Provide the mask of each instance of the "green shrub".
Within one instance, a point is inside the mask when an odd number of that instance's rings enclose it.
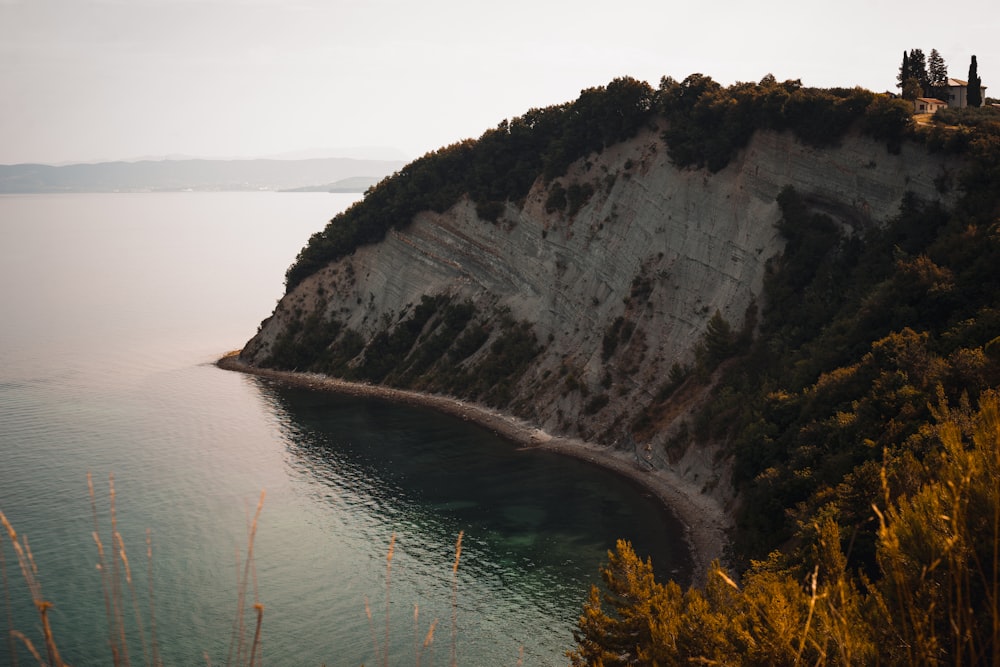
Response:
[[[583,205],[586,204],[594,193],[594,189],[591,183],[586,183],[582,185],[577,183],[572,183],[566,192],[567,215],[571,218],[575,216]]]
[[[567,205],[567,192],[560,182],[556,182],[551,186],[550,191],[545,203],[545,209],[547,213],[552,213],[565,210]]]

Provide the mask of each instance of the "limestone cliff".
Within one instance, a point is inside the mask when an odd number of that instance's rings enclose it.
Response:
[[[896,213],[907,191],[929,201],[943,198],[955,166],[915,144],[905,144],[897,155],[861,134],[848,134],[835,148],[817,149],[798,142],[790,133],[758,132],[727,167],[716,173],[673,166],[658,128],[649,128],[633,138],[573,164],[565,175],[548,183],[539,178],[521,206],[508,202],[495,223],[478,218],[475,204],[466,197],[444,213],[421,212],[409,226],[326,267],[292,288],[241,353],[245,362],[327,372],[479,400],[521,416],[545,430],[612,445],[635,447],[653,466],[671,466],[692,481],[726,495],[725,467],[708,447],[679,447],[671,439],[700,396],[695,392],[676,392],[667,402],[661,389],[689,363],[716,312],[736,331],[754,322],[746,319],[760,301],[767,263],[782,252],[777,194],[791,185],[815,207],[851,231],[879,224]],[[391,368],[380,368],[377,357],[384,357]]]

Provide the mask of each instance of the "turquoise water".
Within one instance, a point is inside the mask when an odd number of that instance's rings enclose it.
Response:
[[[255,543],[256,597],[265,605],[262,648],[265,664],[376,665],[388,633],[390,664],[411,665],[431,623],[438,620],[433,641],[420,664],[449,664],[454,649],[460,664],[562,665],[583,600],[616,538],[626,537],[664,573],[686,578],[689,567],[676,524],[651,499],[622,479],[580,462],[542,452],[522,451],[474,425],[423,410],[311,392],[216,369],[212,363],[222,352],[241,346],[280,297],[282,276],[306,238],[356,197],[313,193],[173,193],[0,196],[0,509],[29,540],[62,656],[73,665],[109,665],[107,626],[86,475],[95,476],[101,541],[109,545],[108,476],[115,474],[118,526],[130,560],[147,646],[151,640],[146,530],[151,531],[154,628],[165,665],[223,664],[229,650],[248,520],[263,489],[267,493]],[[6,538],[4,561],[14,627],[40,643],[39,626]],[[143,664],[142,642],[128,602],[129,650],[134,664]],[[452,573],[456,538],[463,532],[461,565]],[[387,550],[395,533],[387,600]],[[2,643],[0,665],[10,661],[10,650]],[[33,664],[26,651],[19,650],[20,664]]]

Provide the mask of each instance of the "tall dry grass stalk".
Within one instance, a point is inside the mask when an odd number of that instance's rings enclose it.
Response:
[[[421,647],[416,654],[416,667],[420,667],[421,661],[423,654],[429,650],[432,651],[432,646],[433,642],[434,634],[438,621],[437,619],[433,619],[430,625]],[[431,653],[429,657],[433,660],[433,653]]]
[[[385,608],[384,643],[380,643],[376,632],[370,602],[366,595],[364,599],[365,610],[368,621],[374,648],[376,661],[387,667],[389,658],[390,616],[391,590],[391,577],[392,563],[395,551],[396,533],[392,532],[386,558]],[[415,615],[419,614],[415,609]]]
[[[155,606],[155,601],[153,579],[153,565],[152,534],[150,529],[147,529],[146,534],[147,573],[150,622],[153,665],[158,666],[162,665],[159,651],[156,631]]]
[[[389,641],[390,598],[391,569],[395,546],[396,536],[394,531],[391,536],[386,562],[386,581],[385,604],[385,641],[383,655],[383,663],[384,667],[388,667]]]
[[[369,625],[375,656],[375,661],[387,667],[389,663],[391,580],[392,564],[395,551],[396,535],[394,531],[391,536],[386,559],[385,620],[385,627],[383,639],[379,639],[375,626],[370,600],[368,596],[364,597],[365,612]],[[413,614],[415,665],[419,667],[425,657],[433,661],[433,643],[438,622],[436,618],[432,620],[421,643],[420,638],[420,606],[415,604]],[[457,573],[461,556],[464,531],[460,531],[456,542],[454,559],[451,569],[452,596],[451,601],[452,625],[451,664],[457,666]]]
[[[7,624],[7,643],[8,653],[10,657],[11,667],[17,667],[17,662],[12,610],[9,592],[9,586],[6,567],[4,540],[4,532],[0,530],[0,580],[3,588],[5,613]]]
[[[93,525],[92,538],[96,545],[98,557],[97,569],[101,574],[102,593],[108,627],[108,642],[112,663],[115,667],[132,664],[128,646],[127,607],[131,603],[135,631],[138,635],[143,664],[148,667],[162,667],[155,625],[152,564],[152,541],[151,532],[147,530],[146,540],[147,578],[149,618],[147,639],[147,624],[143,619],[131,565],[122,534],[118,529],[116,494],[113,473],[109,474],[108,510],[110,521],[110,549],[106,549],[104,542],[100,536],[101,530],[97,497],[91,473],[87,472],[87,480]],[[123,577],[125,587],[121,587]],[[126,599],[125,589],[129,592]]]
[[[419,620],[419,604],[414,604],[414,647],[415,663],[416,667],[420,667],[424,652],[428,650],[432,646],[433,638],[437,623],[437,619],[433,619],[425,636],[422,643],[420,639]]]
[[[27,537],[18,535],[4,513],[0,510],[0,523],[6,531],[18,561],[22,574],[40,618],[48,664],[54,667],[61,667],[65,665],[56,646],[48,614],[52,606],[51,602],[45,600],[42,595],[41,585],[37,578],[38,570],[30,550]],[[30,640],[24,634],[11,629],[12,636],[19,638],[36,659],[42,664],[39,654]]]
[[[370,602],[367,594],[364,598],[364,607],[372,638],[373,646],[375,653],[375,661],[381,664],[381,645],[376,634]]]
[[[460,531],[456,540],[455,555],[452,571],[452,631],[451,654],[451,663],[452,667],[457,667],[457,572],[460,560],[462,548],[462,540],[464,535],[464,531]]]
[[[242,575],[238,575],[238,602],[227,660],[227,664],[246,665],[253,667],[256,661],[260,662],[263,658],[258,652],[261,638],[262,620],[264,607],[258,598],[254,553],[254,546],[256,533],[265,498],[266,492],[262,490],[254,515],[248,526],[247,551],[242,570]],[[248,649],[245,621],[247,589],[253,583],[254,609],[256,616],[255,630]],[[239,555],[237,555],[237,572],[239,572]]]
[[[108,626],[108,646],[111,652],[111,663],[116,666],[132,664],[128,648],[128,631],[125,619],[127,606],[130,600],[144,665],[158,666],[162,664],[156,638],[155,617],[153,610],[153,571],[152,538],[150,532],[146,531],[146,564],[151,643],[146,637],[146,624],[143,619],[124,539],[118,528],[118,512],[114,473],[108,474],[108,512],[111,524],[110,549],[106,550],[100,535],[101,529],[97,506],[97,494],[94,489],[93,475],[87,472],[87,487],[90,497],[90,508],[94,529],[91,535],[97,548],[97,568],[101,575],[101,589],[104,600],[104,611]],[[124,577],[125,589],[121,586]],[[128,589],[128,600],[124,590]]]

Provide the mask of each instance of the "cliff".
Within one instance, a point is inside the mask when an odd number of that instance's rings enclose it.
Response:
[[[317,371],[480,401],[517,415],[547,432],[635,450],[653,467],[669,468],[724,502],[731,498],[725,462],[711,443],[678,448],[676,435],[708,388],[688,382],[678,391],[664,391],[692,362],[717,312],[735,331],[754,328],[768,262],[780,257],[784,242],[776,227],[781,215],[775,198],[784,187],[793,186],[811,206],[851,232],[878,225],[897,213],[907,191],[927,201],[939,200],[957,166],[915,144],[904,143],[897,155],[859,133],[848,133],[836,147],[820,149],[803,144],[788,133],[761,131],[719,172],[676,168],[668,157],[660,127],[649,127],[634,137],[572,164],[566,174],[548,183],[539,177],[522,204],[506,203],[496,222],[482,220],[468,196],[442,213],[424,212],[377,244],[364,246],[300,282],[286,295],[240,355],[250,365]]]

